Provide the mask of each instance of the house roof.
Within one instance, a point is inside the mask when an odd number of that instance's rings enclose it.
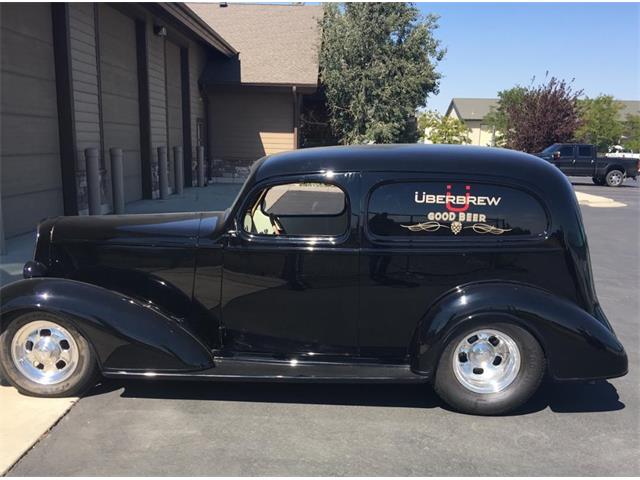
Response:
[[[188,7],[238,51],[237,65],[218,65],[205,74],[205,81],[215,83],[235,83],[261,85],[292,85],[317,87],[319,66],[318,55],[321,40],[319,22],[322,16],[323,7],[297,4],[279,5],[259,4],[229,4],[195,3],[187,3]]]
[[[447,110],[446,114],[449,115],[453,109],[461,120],[482,120],[490,111],[491,107],[497,107],[498,103],[498,98],[453,98]]]
[[[640,115],[640,100],[619,100],[619,102],[623,104],[623,106],[619,113],[619,117],[622,117],[622,119],[626,119],[627,115]]]
[[[482,120],[490,111],[492,107],[498,107],[498,98],[453,98],[446,112],[446,116],[450,114],[453,109],[456,113],[461,120]],[[625,120],[628,114],[640,115],[640,100],[615,100],[623,105],[618,115],[620,120]]]

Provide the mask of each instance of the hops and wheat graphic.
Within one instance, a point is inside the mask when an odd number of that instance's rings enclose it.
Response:
[[[442,228],[449,228],[454,235],[458,235],[463,229],[473,229],[474,233],[499,235],[512,230],[513,229],[504,229],[496,227],[483,223],[477,223],[467,226],[463,226],[461,222],[457,221],[452,222],[450,225],[440,223],[436,221],[430,221],[411,225],[401,225],[402,227],[414,232],[423,231],[430,232],[434,232]]]

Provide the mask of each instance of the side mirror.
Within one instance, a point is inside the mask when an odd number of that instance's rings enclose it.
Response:
[[[227,245],[232,246],[236,246],[240,245],[240,236],[238,230],[232,230],[234,229],[227,231]]]
[[[554,160],[558,160],[560,157],[561,156],[559,151],[555,151],[557,152],[554,152],[552,156]]]

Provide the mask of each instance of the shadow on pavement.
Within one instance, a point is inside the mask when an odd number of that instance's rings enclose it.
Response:
[[[611,191],[616,189],[633,188],[638,188],[640,182],[631,180],[624,183],[618,187],[613,188],[603,185],[595,185],[591,180],[583,179],[578,180],[570,177],[570,181],[573,186],[587,186],[596,187],[600,189],[604,192],[605,191]]]
[[[371,406],[405,408],[440,408],[449,409],[437,396],[429,384],[335,384],[215,382],[179,381],[123,381],[106,379],[84,395],[90,397],[122,389],[121,398],[143,398],[173,400],[194,400],[309,404]],[[564,384],[544,383],[536,394],[522,407],[508,416],[529,414],[549,408],[555,412],[563,413],[615,411],[625,408],[618,395],[616,388],[606,380],[589,383],[568,383]]]

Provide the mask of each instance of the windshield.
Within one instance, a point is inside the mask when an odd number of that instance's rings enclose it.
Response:
[[[546,148],[542,151],[543,154],[552,153],[556,150],[557,150],[558,144],[554,144]]]

